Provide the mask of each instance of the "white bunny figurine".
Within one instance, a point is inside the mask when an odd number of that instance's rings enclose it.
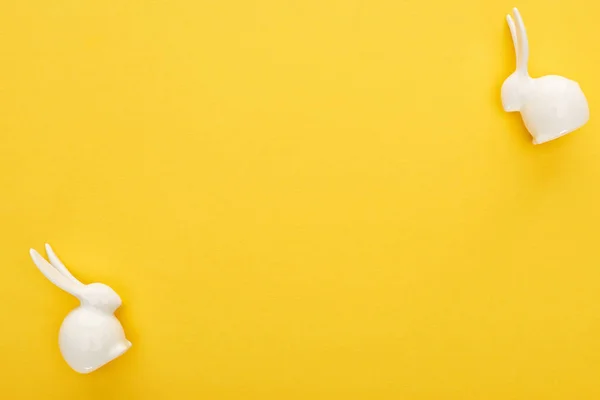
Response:
[[[518,10],[513,8],[516,24],[511,16],[507,14],[507,20],[511,33],[516,55],[516,71],[504,81],[501,91],[502,102],[504,110],[508,112],[519,111],[528,130],[533,137],[533,144],[541,144],[565,135],[583,126],[589,120],[589,108],[586,98],[577,82],[555,75],[550,75],[537,78],[530,77],[528,71],[529,48],[527,35],[522,18]]]
[[[121,300],[118,294],[108,286],[101,283],[83,284],[74,277],[57,257],[50,246],[46,243],[46,251],[50,262],[46,261],[37,251],[31,249],[30,254],[35,264],[44,275],[55,285],[76,297],[81,302],[80,306],[68,314],[62,324],[59,334],[59,346],[63,357],[69,366],[79,373],[90,373],[125,353],[132,345],[126,338],[122,326],[113,313],[121,304]]]

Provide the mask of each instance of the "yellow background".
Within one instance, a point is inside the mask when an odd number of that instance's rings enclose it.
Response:
[[[598,7],[588,0],[512,1],[332,0],[171,1],[4,0],[0,5],[0,256],[2,260],[0,354],[0,398],[5,399],[503,399],[600,399],[600,134],[595,116],[600,101]],[[91,375],[77,375],[61,359],[57,344],[57,328],[76,301],[46,281],[27,256],[30,246],[41,250],[47,240],[81,280],[107,282],[121,294],[125,304],[118,314],[134,347],[127,354]],[[551,143],[533,147],[518,115],[502,112],[498,89],[515,64],[505,16],[514,5],[519,6],[529,30],[532,75],[559,74],[579,81],[590,102],[592,118],[583,129]]]

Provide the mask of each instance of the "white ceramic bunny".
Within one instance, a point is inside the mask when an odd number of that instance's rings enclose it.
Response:
[[[34,263],[45,276],[54,284],[79,299],[81,305],[66,316],[59,331],[59,346],[63,357],[69,366],[79,373],[90,373],[125,353],[132,345],[126,338],[122,326],[113,313],[121,304],[121,300],[118,294],[108,286],[101,283],[83,284],[74,277],[57,257],[50,246],[46,243],[46,251],[50,262],[46,261],[37,251],[31,248],[30,253]]]
[[[528,71],[529,48],[526,30],[521,16],[518,10],[513,8],[516,24],[510,15],[507,15],[507,20],[511,33],[516,55],[516,71],[504,81],[501,91],[502,102],[504,110],[508,112],[519,111],[528,130],[533,137],[533,144],[541,144],[565,135],[583,126],[589,120],[589,109],[587,100],[578,83],[563,77],[555,75],[550,75],[537,78],[530,77]]]

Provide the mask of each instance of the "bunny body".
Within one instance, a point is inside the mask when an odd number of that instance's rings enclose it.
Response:
[[[69,313],[62,323],[59,333],[59,346],[62,356],[70,367],[80,373],[90,373],[125,353],[131,346],[131,342],[127,340],[123,329],[119,321],[114,315],[115,310],[121,306],[121,300],[117,293],[110,287],[101,283],[94,283],[85,285],[77,280],[66,268],[53,252],[49,245],[45,245],[50,262],[47,261],[33,249],[30,252],[34,263],[47,278],[57,286],[78,298],[81,303],[79,307]]]
[[[529,76],[527,66],[529,51],[527,36],[522,19],[516,7],[514,11],[517,25],[510,15],[507,17],[517,57],[517,70],[504,81],[502,88],[502,102],[504,110],[508,112],[520,112],[524,123],[526,127],[533,137],[533,144],[541,144],[565,135],[583,126],[589,119],[589,109],[587,100],[579,84],[572,80],[556,75],[551,75],[535,78]]]
[[[114,315],[101,312],[89,306],[82,305],[69,313],[62,323],[59,333],[59,345],[62,356],[70,367],[81,373],[89,373],[102,366],[121,355],[131,347],[131,343],[126,339],[124,331],[120,322]]]
[[[578,83],[563,77],[555,75],[551,75],[531,80],[530,90],[525,93],[526,98],[520,111],[525,125],[533,137],[534,144],[540,144],[558,138],[583,126],[589,119],[589,110],[587,106],[587,101]]]

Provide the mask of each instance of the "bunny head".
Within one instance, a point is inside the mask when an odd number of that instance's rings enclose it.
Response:
[[[90,373],[123,354],[131,347],[131,343],[126,338],[121,324],[113,314],[115,310],[121,306],[121,298],[113,289],[102,283],[83,284],[73,276],[55,254],[50,246],[46,245],[49,262],[45,259],[35,250],[30,250],[30,254],[36,266],[55,285],[79,299],[81,305],[67,315],[61,326],[59,334],[59,346],[64,359],[71,368],[80,373]]]
[[[82,292],[82,299],[83,304],[87,304],[93,307],[108,313],[113,313],[121,306],[122,302],[120,297],[110,286],[100,283],[93,283],[85,286]]]
[[[587,101],[578,83],[563,77],[555,75],[550,75],[539,78],[531,78],[528,72],[529,44],[523,20],[518,10],[514,8],[514,21],[512,15],[507,15],[507,20],[516,54],[516,70],[504,82],[501,89],[502,108],[507,112],[520,112],[526,127],[532,136],[534,144],[541,144],[560,137],[577,129],[584,125],[589,120],[589,110]]]
[[[518,72],[515,72],[508,77],[504,82],[501,89],[502,105],[505,112],[520,112],[524,105],[525,101],[531,82],[527,77]]]

